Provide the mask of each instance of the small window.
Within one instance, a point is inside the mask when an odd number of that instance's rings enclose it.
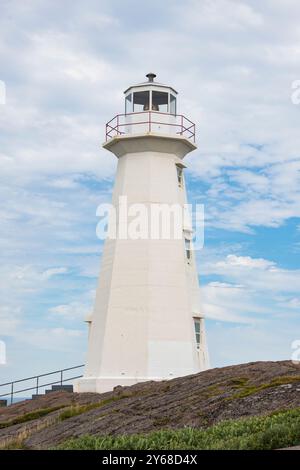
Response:
[[[194,316],[194,327],[195,331],[196,345],[198,351],[200,349],[201,339],[201,319],[199,318],[195,318]]]
[[[132,94],[130,94],[126,96],[125,103],[125,114],[131,113],[132,111]]]
[[[185,239],[185,243],[186,257],[188,261],[189,263],[192,257],[192,253],[191,240],[186,238]]]
[[[143,91],[139,92],[135,92],[134,94],[133,101],[133,112],[136,112],[149,111],[149,91]]]
[[[175,114],[176,116],[176,97],[171,94],[170,97],[170,112],[171,114]]]
[[[156,91],[152,91],[152,110],[161,112],[168,113],[168,93]]]
[[[181,166],[177,165],[176,164],[177,174],[178,184],[181,188],[183,184],[183,168]]]

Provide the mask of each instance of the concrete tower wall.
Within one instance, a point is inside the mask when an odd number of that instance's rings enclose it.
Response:
[[[201,322],[201,348],[197,351],[193,316],[202,317],[199,302],[199,288],[194,254],[187,262],[184,237],[180,239],[107,239],[104,246],[99,282],[93,314],[91,319],[87,365],[84,377],[77,382],[77,391],[94,391],[103,392],[111,389],[117,385],[129,385],[145,380],[160,380],[195,373],[208,367],[208,360],[203,319]],[[118,208],[120,196],[126,196],[128,206],[139,203],[148,208],[161,204],[186,204],[186,193],[184,183],[179,186],[176,166],[187,153],[196,147],[181,136],[146,135],[117,137],[104,146],[119,157],[113,197],[113,205]]]

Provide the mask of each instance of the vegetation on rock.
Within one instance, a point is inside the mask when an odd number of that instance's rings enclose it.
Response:
[[[140,434],[116,436],[85,436],[67,441],[58,447],[59,449],[78,450],[188,450],[263,450],[267,450],[296,445],[300,444],[300,408],[274,413],[268,416],[247,418],[236,420],[223,421],[205,430],[189,428],[177,430],[161,430],[144,435]]]
[[[300,407],[300,366],[289,361],[257,362],[213,369],[196,374],[161,382],[152,381],[140,383],[129,387],[117,387],[113,390],[102,394],[57,392],[50,393],[33,400],[28,400],[0,409],[0,448],[47,449],[56,447],[71,439],[80,438],[73,445],[100,446],[123,446],[142,445],[146,448],[162,448],[171,449],[173,445],[181,448],[188,444],[197,447],[220,448],[262,446],[267,447],[293,444],[297,436],[298,416],[287,414],[277,419],[272,413],[293,411]],[[236,428],[239,436],[233,435]],[[222,438],[223,429],[226,439]],[[245,430],[249,429],[248,436]]]

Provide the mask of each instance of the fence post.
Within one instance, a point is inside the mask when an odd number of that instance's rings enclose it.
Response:
[[[12,382],[11,385],[11,405],[13,402],[14,388],[14,382]]]
[[[63,370],[61,370],[61,375],[60,373],[61,376],[61,380],[60,378],[61,384],[62,386],[63,382]]]
[[[39,382],[39,376],[37,376],[36,389],[36,393],[38,396]]]

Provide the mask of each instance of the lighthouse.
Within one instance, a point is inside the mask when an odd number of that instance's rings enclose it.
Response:
[[[83,377],[76,382],[75,390],[79,392],[106,392],[119,385],[128,386],[139,382],[153,380],[166,380],[202,371],[209,367],[204,318],[201,306],[195,255],[193,248],[193,230],[187,216],[182,218],[182,224],[176,227],[176,237],[172,230],[165,234],[157,225],[159,220],[164,228],[172,218],[170,226],[174,229],[174,213],[178,207],[184,214],[187,201],[184,173],[185,168],[184,157],[197,148],[195,142],[195,125],[186,117],[178,113],[178,94],[174,88],[157,82],[155,73],[147,73],[147,81],[125,89],[125,110],[106,123],[106,140],[103,147],[117,156],[118,162],[112,199],[113,217],[115,228],[105,240],[93,313],[88,317],[89,331],[87,361]],[[130,223],[141,226],[146,234],[128,229]],[[155,219],[153,213],[162,215]],[[135,217],[138,211],[138,222]]]

